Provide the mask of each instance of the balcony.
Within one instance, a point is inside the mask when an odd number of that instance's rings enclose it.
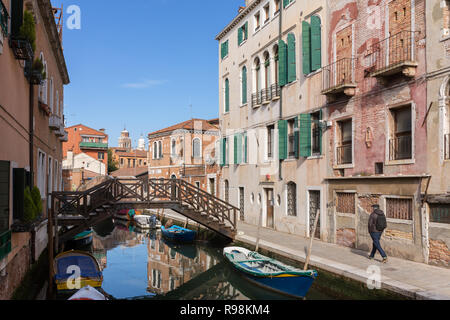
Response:
[[[91,142],[80,142],[79,147],[82,149],[106,149],[108,148],[108,144],[107,143]]]
[[[5,6],[1,0],[0,1],[0,28],[4,38],[6,38],[8,35],[8,22],[9,16]]]
[[[51,116],[49,115],[51,114],[49,106],[43,102],[39,100],[38,102],[38,106],[40,110],[44,112],[47,116]]]
[[[63,133],[63,135],[59,137],[60,141],[64,142],[68,142],[68,132],[64,130]]]
[[[444,159],[446,160],[450,160],[450,134],[446,134],[445,136],[444,134]]]
[[[354,77],[354,71],[356,59],[354,58],[343,58],[323,68],[322,77],[322,94],[326,95],[331,97],[337,94],[343,93],[347,96],[354,96],[356,89],[356,85]]]
[[[17,60],[21,60],[28,61],[33,59],[34,53],[31,45],[29,41],[28,40],[20,39],[16,39],[10,38],[10,46],[13,52],[15,57]]]
[[[337,165],[341,165],[350,164],[352,163],[352,144],[347,144],[349,145],[344,145],[337,147],[337,152],[336,154],[337,158],[337,162],[336,160]]]
[[[385,77],[400,74],[409,77],[414,77],[416,73],[417,64],[415,37],[418,32],[404,30],[377,43],[372,46],[371,63],[369,70],[372,77]]]
[[[279,85],[276,83],[274,84],[273,84],[269,87],[252,94],[252,107],[256,108],[257,107],[261,106],[263,104],[267,104],[271,102],[272,101],[279,99],[281,90]]]
[[[54,115],[51,115],[49,118],[49,125],[50,129],[55,130],[60,130],[61,124],[61,120],[58,116]]]
[[[400,160],[411,159],[412,157],[412,137],[409,133],[409,135],[399,136],[395,138],[389,140],[389,159],[392,160]]]
[[[65,128],[63,123],[61,122],[60,121],[59,127],[56,131],[55,129],[55,135],[58,137],[63,137],[65,133]]]

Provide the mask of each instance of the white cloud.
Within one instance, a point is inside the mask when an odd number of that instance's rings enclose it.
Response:
[[[161,85],[167,82],[166,80],[144,80],[140,82],[130,83],[123,84],[122,87],[127,88],[139,89],[152,87],[156,86]]]

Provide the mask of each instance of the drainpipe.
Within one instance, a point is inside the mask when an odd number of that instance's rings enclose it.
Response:
[[[34,158],[33,154],[34,138],[34,126],[33,122],[34,118],[34,88],[33,84],[30,83],[29,90],[29,154],[30,176],[30,182],[31,188],[34,187]]]
[[[282,40],[282,14],[284,10],[284,8],[282,8],[282,1],[280,1],[280,5],[279,22],[279,35],[278,39],[279,41]],[[282,111],[283,91],[283,87],[280,87],[280,91],[279,108],[279,115],[280,121],[282,118]],[[278,159],[279,169],[278,168],[279,176],[279,180],[281,181],[283,177],[282,176],[282,160],[280,159]],[[275,72],[278,72],[278,70],[275,70]]]

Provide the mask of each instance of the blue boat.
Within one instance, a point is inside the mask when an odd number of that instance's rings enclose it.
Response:
[[[242,274],[250,281],[257,285],[273,291],[293,297],[300,298],[304,298],[306,295],[318,274],[316,270],[301,270],[284,264],[278,261],[241,247],[226,247],[223,251],[225,258]]]
[[[71,244],[75,246],[85,246],[91,244],[93,240],[93,232],[92,228],[89,229],[84,231],[80,233],[75,236],[70,240],[69,239],[69,244]]]
[[[162,234],[166,239],[174,241],[185,242],[192,242],[194,239],[196,235],[196,231],[191,230],[175,225],[172,226],[166,229],[164,226],[161,226],[161,230]]]

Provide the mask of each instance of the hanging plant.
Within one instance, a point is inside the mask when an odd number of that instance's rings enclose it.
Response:
[[[33,50],[33,53],[36,49],[36,33],[35,22],[33,14],[30,11],[26,10],[24,12],[23,23],[21,27],[20,26],[19,34],[20,38],[27,40],[30,44]]]

